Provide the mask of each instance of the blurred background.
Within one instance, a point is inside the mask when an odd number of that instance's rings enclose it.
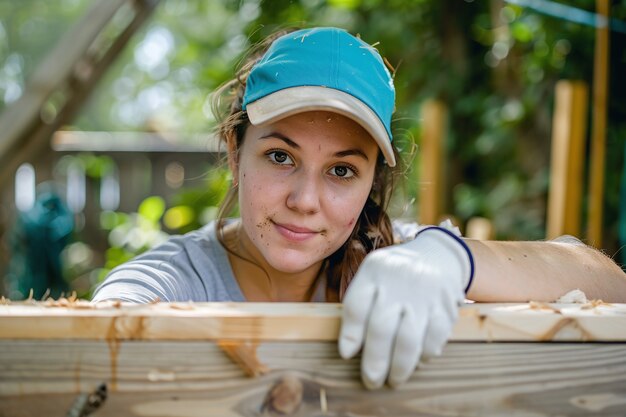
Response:
[[[398,102],[394,116],[394,138],[407,163],[405,187],[397,193],[392,210],[394,216],[427,223],[450,215],[463,231],[472,218],[487,219],[493,239],[533,240],[551,238],[547,224],[550,190],[554,188],[554,145],[558,123],[569,123],[582,139],[578,150],[583,164],[564,182],[579,189],[579,196],[563,204],[576,207],[574,230],[563,229],[600,248],[621,263],[626,232],[626,202],[620,202],[626,139],[626,29],[626,1],[460,0],[141,0],[20,0],[0,0],[0,295],[16,300],[28,297],[32,287],[35,299],[74,292],[86,298],[108,270],[173,234],[186,232],[212,220],[231,181],[212,134],[211,93],[231,76],[249,47],[279,29],[320,25],[343,27],[376,47],[393,69]],[[589,212],[589,178],[593,131],[604,122],[602,216]],[[560,107],[576,107],[557,123],[557,85],[567,85]],[[586,227],[592,218],[599,218],[601,235],[590,239]],[[428,134],[440,140],[441,152],[426,153]],[[596,13],[602,2],[610,18],[608,30]],[[434,215],[420,202],[438,200]],[[607,91],[605,99],[591,100],[603,87]],[[597,42],[604,25],[605,47]],[[429,172],[441,172],[437,180],[426,178]],[[568,99],[567,90],[580,99]],[[598,113],[598,101],[607,107]]]

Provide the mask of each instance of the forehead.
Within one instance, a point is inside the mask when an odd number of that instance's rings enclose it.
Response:
[[[378,152],[378,146],[372,137],[361,125],[349,118],[339,114],[326,111],[310,111],[288,116],[277,121],[256,126],[250,126],[248,131],[258,138],[271,133],[280,133],[287,136],[296,142],[324,142],[324,145],[334,149],[343,148],[357,148],[369,153],[374,153]]]

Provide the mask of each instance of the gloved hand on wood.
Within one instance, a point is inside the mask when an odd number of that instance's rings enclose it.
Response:
[[[422,358],[440,355],[458,316],[458,310],[473,278],[474,266],[471,252],[465,243],[454,233],[443,227],[432,226],[422,229],[413,241],[372,251],[364,260],[348,289],[343,302],[343,318],[339,341],[339,351],[343,358],[351,358],[362,349],[361,369],[363,382],[369,388],[378,388],[387,382],[394,387],[408,380]]]

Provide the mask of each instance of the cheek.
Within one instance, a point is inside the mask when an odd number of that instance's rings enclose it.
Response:
[[[351,233],[357,221],[369,194],[369,189],[364,189],[357,192],[340,195],[336,195],[331,199],[329,201],[329,209],[328,211],[333,218],[333,222],[341,229],[343,234],[347,234]]]
[[[254,242],[258,244],[263,241],[265,236],[269,231],[271,227],[271,223],[267,217],[264,217],[260,219],[256,219],[255,225],[251,225],[248,227],[254,227],[255,233],[248,232],[248,234],[252,240]],[[265,246],[269,246],[269,242],[265,242]]]
[[[239,186],[239,203],[241,218],[248,219],[260,228],[261,226],[261,221],[277,210],[277,205],[281,200],[281,189],[280,185],[277,181],[267,177],[262,170],[247,170],[245,174],[242,174]],[[267,229],[267,224],[262,226]]]
[[[263,183],[255,180],[257,177],[254,172],[246,171],[246,173],[242,173],[240,177],[239,190],[239,204],[240,212],[243,218],[253,217],[258,214],[259,208],[263,205],[263,201],[261,199],[264,194],[263,189]]]

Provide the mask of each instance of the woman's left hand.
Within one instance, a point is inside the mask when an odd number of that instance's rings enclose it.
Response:
[[[433,227],[422,230],[413,241],[377,250],[366,257],[349,288],[343,301],[343,319],[339,342],[339,350],[342,357],[351,358],[363,347],[361,368],[363,382],[369,388],[379,388],[387,380],[393,386],[405,382],[415,370],[421,358],[440,354],[451,332],[458,313],[458,306],[464,301],[464,292],[473,275],[473,262],[470,251],[460,239],[444,228]]]

